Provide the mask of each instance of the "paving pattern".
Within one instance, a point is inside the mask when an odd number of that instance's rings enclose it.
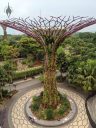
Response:
[[[11,113],[11,120],[14,127],[15,128],[44,128],[46,127],[39,126],[33,123],[30,123],[30,122],[26,117],[24,109],[26,103],[28,99],[32,96],[33,96],[43,90],[41,89],[43,88],[38,88],[40,89],[35,89],[29,92],[28,92],[22,96],[17,100],[13,106]],[[65,125],[59,126],[55,128],[88,128],[89,126],[89,122],[86,112],[85,106],[85,102],[83,98],[78,94],[72,91],[66,89],[60,88],[59,89],[60,91],[64,93],[64,92],[69,96],[74,99],[74,100],[77,105],[78,111],[76,117],[70,122],[69,122]],[[47,126],[46,128],[48,128]]]

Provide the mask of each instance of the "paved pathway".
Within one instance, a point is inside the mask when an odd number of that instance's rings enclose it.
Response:
[[[9,120],[10,128],[12,127],[13,128],[44,128],[46,127],[39,126],[33,123],[33,124],[30,123],[26,117],[24,110],[24,107],[28,99],[42,90],[42,88],[36,88],[38,89],[33,89],[28,92],[27,92],[19,98],[18,99],[16,102],[14,102],[10,109],[12,109],[8,112],[10,112],[9,117],[10,115]],[[65,88],[60,88],[58,89],[62,92],[65,92],[66,94],[72,98],[73,98],[77,105],[78,109],[78,111],[76,117],[69,123],[65,125],[59,126],[61,127],[55,127],[58,128],[88,128],[89,126],[89,121],[86,113],[85,106],[85,102],[84,100],[79,94]]]
[[[16,102],[16,100],[20,97],[25,93],[33,89],[41,86],[40,83],[40,81],[36,79],[29,79],[31,80],[27,79],[28,80],[21,80],[14,83],[18,85],[16,88],[16,89],[20,91],[15,95],[7,102],[6,106],[3,106],[5,107],[1,110],[0,111],[0,126],[3,126],[0,128],[14,128],[10,126],[9,127],[9,123],[11,119],[10,120],[11,115],[11,111],[10,113],[12,105]],[[11,90],[12,90],[15,88],[13,87],[11,85]]]

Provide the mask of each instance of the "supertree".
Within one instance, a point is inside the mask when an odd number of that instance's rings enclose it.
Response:
[[[24,19],[20,18],[9,19],[11,20],[0,21],[0,24],[20,31],[35,39],[40,45],[43,49],[44,53],[44,84],[43,101],[43,105],[45,106],[49,106],[56,107],[59,103],[59,97],[56,82],[56,52],[59,46],[63,43],[65,39],[74,33],[88,26],[92,25],[96,23],[96,19],[95,18],[79,17],[80,16],[74,17],[55,17],[51,16],[48,20],[48,18],[37,17],[39,18],[37,19],[30,20],[29,18]]]

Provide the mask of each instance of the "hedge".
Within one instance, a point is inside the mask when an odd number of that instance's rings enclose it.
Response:
[[[43,69],[41,66],[37,66],[39,67],[30,68],[24,71],[17,71],[14,73],[14,77],[13,80],[15,80],[25,78],[25,76],[28,77],[34,77],[32,76],[37,75],[41,73],[42,73]]]

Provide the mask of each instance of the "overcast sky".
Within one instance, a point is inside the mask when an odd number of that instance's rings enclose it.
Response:
[[[20,17],[25,18],[29,16],[31,17],[29,18],[33,18],[41,15],[41,16],[45,17],[54,16],[84,16],[95,17],[96,19],[96,0],[0,0],[0,20],[3,19],[7,19],[7,17],[4,11],[6,8],[8,4],[9,1],[10,5],[11,6],[13,11],[11,17],[9,18],[18,17],[16,18]],[[96,25],[94,25],[92,26],[82,30],[83,31],[90,31],[95,32],[96,30]],[[19,34],[20,32],[10,29],[8,29],[8,33],[13,34]],[[0,34],[2,34],[2,30],[0,27]]]

